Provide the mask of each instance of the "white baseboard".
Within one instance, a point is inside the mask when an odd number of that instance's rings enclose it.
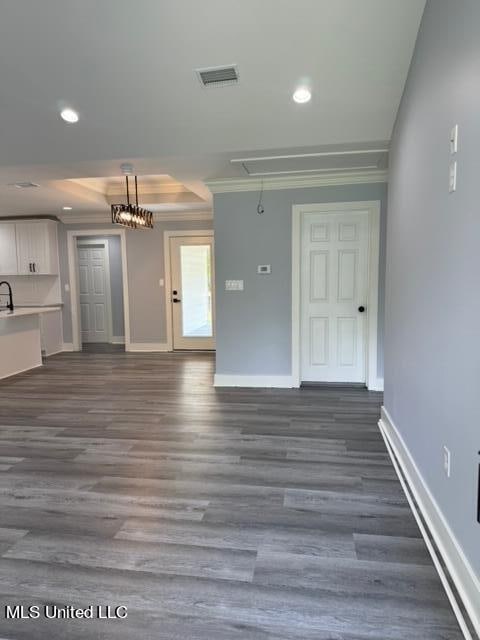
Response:
[[[57,348],[54,350],[50,352],[45,352],[45,356],[48,358],[49,357],[65,351],[63,343],[61,347],[62,348]]]
[[[387,444],[393,452],[423,518],[448,570],[458,593],[477,633],[480,638],[480,582],[475,573],[434,497],[430,491],[408,448],[386,409],[383,406],[379,426]],[[467,629],[461,613],[456,605],[455,596],[449,590],[449,585],[445,583],[441,573],[443,569],[433,559],[453,608],[466,639],[471,640],[471,635]],[[429,541],[425,540],[430,551]]]
[[[219,387],[274,388],[293,388],[293,381],[292,376],[258,375],[241,375],[215,374],[214,379],[214,386]]]
[[[133,352],[165,352],[170,351],[167,343],[135,343],[131,342],[126,348],[126,351]]]
[[[74,347],[73,343],[65,343],[64,341],[63,346],[63,352],[72,352],[74,351]]]
[[[368,390],[371,391],[376,391],[383,392],[384,390],[384,379],[382,378],[375,378],[368,386]]]
[[[39,363],[31,367],[28,367],[24,368],[8,373],[8,375],[2,376],[1,375],[0,380],[3,380],[11,377],[14,376],[31,371],[37,368],[43,367],[43,363]]]
[[[123,336],[112,336],[111,340],[110,341],[111,344],[125,344],[125,337]]]

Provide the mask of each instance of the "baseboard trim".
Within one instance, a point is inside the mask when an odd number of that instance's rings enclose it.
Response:
[[[368,390],[371,391],[376,391],[383,392],[384,390],[384,379],[382,378],[375,378],[368,386]]]
[[[164,343],[135,343],[131,342],[126,348],[126,351],[131,352],[166,352],[170,351],[168,344]]]
[[[61,347],[61,348],[55,350],[51,352],[45,352],[45,357],[47,357],[47,358],[62,352],[65,351],[63,343]]]
[[[62,351],[65,352],[72,352],[74,351],[74,347],[73,343],[63,343],[63,346]]]
[[[431,536],[442,558],[475,631],[480,637],[480,582],[477,577],[424,479],[403,439],[386,410],[383,406],[379,426],[391,458],[405,492],[411,508],[419,526],[460,626],[466,640],[473,640],[470,631],[430,539]],[[415,502],[429,531],[427,532],[416,510]]]
[[[111,344],[125,344],[125,337],[123,336],[112,336],[111,340],[110,341]]]
[[[214,387],[234,387],[257,388],[291,388],[294,386],[292,376],[247,375],[214,374]]]

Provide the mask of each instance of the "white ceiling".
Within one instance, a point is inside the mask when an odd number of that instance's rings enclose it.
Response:
[[[63,201],[48,181],[118,175],[120,162],[131,161],[139,174],[168,174],[204,199],[210,198],[203,180],[246,174],[240,166],[229,163],[233,157],[267,155],[293,150],[314,151],[351,145],[355,148],[390,139],[425,0],[134,0],[17,0],[0,4],[0,214],[44,212],[35,206],[58,208]],[[194,71],[197,67],[236,63],[241,77],[238,85],[215,89],[202,89]],[[292,90],[304,80],[312,86],[313,98],[310,104],[298,105],[291,100]],[[79,110],[80,123],[69,126],[59,119],[58,112],[63,104]],[[39,181],[42,188],[25,192],[4,185],[21,180]],[[80,200],[73,205],[92,211],[93,205]]]

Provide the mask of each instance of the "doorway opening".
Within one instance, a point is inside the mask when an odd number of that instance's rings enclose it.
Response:
[[[171,231],[165,232],[164,242],[165,256],[167,324],[167,343],[170,350],[215,350],[214,285],[214,250],[213,231],[208,231]]]
[[[128,291],[125,238],[123,230],[109,230],[102,231],[68,231],[68,249],[71,299],[73,346],[74,351],[81,351],[109,353],[128,350],[130,342],[130,334],[128,310]]]

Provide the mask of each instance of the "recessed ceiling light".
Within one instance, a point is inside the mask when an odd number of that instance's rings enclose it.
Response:
[[[61,118],[65,121],[69,123],[74,123],[78,122],[79,118],[79,117],[78,113],[74,110],[70,108],[64,108],[60,113]]]
[[[293,99],[296,103],[300,103],[300,104],[309,102],[311,98],[311,92],[309,88],[307,87],[298,87],[293,94]]]
[[[63,206],[62,209],[66,211],[68,211],[72,210],[72,207],[70,206]]]

